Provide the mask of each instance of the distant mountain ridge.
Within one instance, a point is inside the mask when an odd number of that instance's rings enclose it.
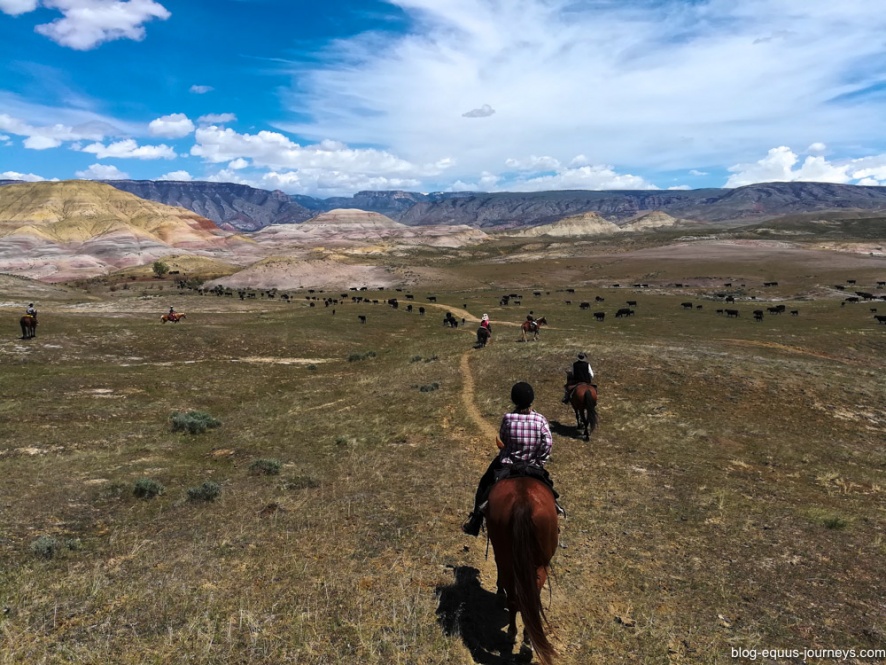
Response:
[[[653,211],[660,211],[678,219],[719,224],[752,224],[784,215],[829,211],[886,212],[886,188],[811,182],[782,182],[757,184],[733,189],[586,191],[572,190],[520,193],[513,192],[481,193],[466,192],[426,194],[402,191],[362,191],[353,196],[322,199],[259,189],[234,183],[117,180],[105,182],[119,189],[156,202],[185,208],[211,220],[227,231],[254,231],[273,224],[299,224],[319,214],[336,209],[358,209],[383,215],[408,226],[464,225],[488,230],[551,224],[568,217],[594,212],[611,222],[619,224]],[[1,185],[17,181],[0,181]]]

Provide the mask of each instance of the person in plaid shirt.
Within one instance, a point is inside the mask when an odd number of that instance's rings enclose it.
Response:
[[[477,536],[483,523],[484,516],[480,509],[485,502],[489,491],[496,479],[496,475],[505,465],[528,464],[539,468],[553,490],[553,485],[544,467],[550,457],[552,446],[552,436],[548,422],[544,416],[532,410],[531,405],[534,400],[534,392],[531,385],[523,381],[512,386],[511,399],[516,407],[514,411],[503,416],[499,432],[499,440],[500,452],[493,460],[481,479],[475,497],[474,508],[462,529],[467,534]]]

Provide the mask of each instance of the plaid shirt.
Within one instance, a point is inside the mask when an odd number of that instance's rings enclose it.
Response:
[[[499,437],[504,444],[499,456],[503,464],[512,464],[516,461],[530,462],[542,466],[549,460],[552,447],[552,437],[548,422],[543,415],[531,410],[529,413],[508,413],[504,415],[500,426]]]

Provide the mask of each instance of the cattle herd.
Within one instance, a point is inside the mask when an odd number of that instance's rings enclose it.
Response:
[[[283,302],[292,303],[297,301],[295,296],[276,289],[234,289],[216,286],[211,289],[190,289],[183,279],[177,285],[179,289],[195,290],[201,295],[214,295],[222,297],[238,297],[242,300],[259,298],[271,300],[278,298]],[[401,304],[398,298],[377,299],[351,293],[341,293],[337,296],[321,296],[322,290],[308,289],[304,299],[311,308],[321,303],[327,308],[346,303],[384,304],[398,310]],[[712,302],[733,305],[729,308],[716,308],[716,314],[731,318],[740,318],[741,310],[734,306],[736,301],[759,302],[755,295],[745,295],[743,291],[716,291],[698,297]],[[762,322],[767,315],[776,316],[789,312],[793,316],[799,316],[799,309],[789,309],[783,304],[774,304],[749,311],[754,322]],[[863,302],[886,301],[886,294],[878,294],[853,288],[850,294],[840,300],[841,307]],[[624,306],[617,306],[614,311],[614,318],[634,317],[639,306],[638,300],[624,300]],[[499,295],[498,304],[503,307],[520,306],[524,298],[519,292]],[[703,310],[703,304],[692,301],[683,301],[678,305],[685,311]],[[443,321],[445,325],[455,328],[466,319],[459,320],[448,311]],[[840,293],[857,284],[857,279],[847,279],[845,284],[834,284],[833,288]],[[605,322],[607,312],[597,309],[591,313],[595,322]],[[871,307],[870,312],[877,323],[886,324],[886,315],[878,314],[876,307]],[[593,308],[591,299],[578,302],[578,308],[583,311],[589,311]],[[599,308],[606,300],[602,295],[595,295],[592,303]],[[534,298],[550,295],[550,291],[531,291]],[[690,285],[682,283],[673,283],[665,287],[682,289]],[[369,287],[350,287],[349,292],[367,292]],[[631,286],[637,289],[647,289],[651,286],[646,283],[636,283]],[[778,281],[768,281],[761,283],[765,288],[778,286]],[[436,303],[438,298],[434,295],[425,295],[426,303]],[[886,289],[886,281],[876,281],[876,290]],[[409,313],[414,312],[414,305],[410,302],[405,304],[404,310]],[[420,316],[424,316],[427,310],[423,305],[415,308]],[[357,316],[359,322],[365,324],[368,318],[364,313]],[[407,292],[403,297],[408,301],[414,301],[415,295]],[[560,290],[571,295],[575,293],[574,287]],[[725,282],[723,288],[732,289],[732,282]],[[620,289],[621,284],[609,285],[609,289]],[[573,304],[570,298],[562,302],[568,306]],[[398,293],[404,289],[397,288]]]

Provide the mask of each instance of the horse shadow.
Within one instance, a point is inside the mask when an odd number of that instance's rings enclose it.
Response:
[[[568,438],[583,439],[583,432],[581,428],[572,423],[565,424],[555,420],[550,420],[549,424],[552,434]]]
[[[455,583],[436,587],[435,594],[440,600],[436,611],[438,622],[447,636],[460,636],[475,662],[484,665],[504,665],[516,662],[530,662],[532,655],[530,650],[522,648],[515,655],[514,650],[515,642],[507,633],[509,619],[504,596],[483,589],[480,583],[480,571],[474,567],[458,566],[453,568]]]

